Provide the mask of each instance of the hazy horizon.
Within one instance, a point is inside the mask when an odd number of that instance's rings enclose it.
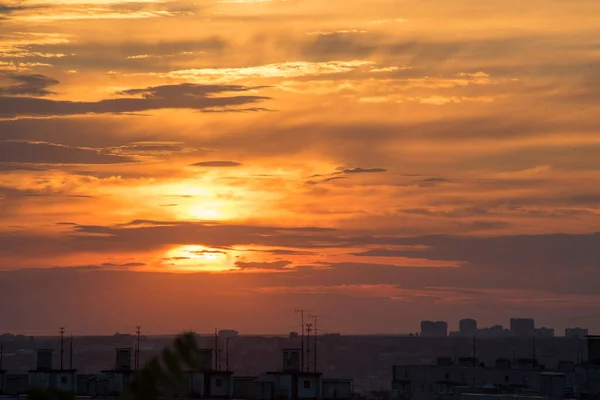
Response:
[[[59,337],[59,327],[63,325],[66,329],[66,336],[112,336],[118,334],[135,336],[136,323],[130,326],[123,325],[112,330],[107,328],[85,331],[78,326],[77,322],[74,318],[75,325],[58,324],[56,329],[47,329],[17,330],[4,329],[0,334],[9,333],[15,335],[50,337]],[[400,329],[385,331],[351,330],[335,329],[340,323],[323,315],[319,320],[318,328],[319,334],[328,334],[380,336],[403,336],[420,333],[420,320],[404,330]],[[222,325],[216,330],[237,330],[240,336],[287,336],[292,332],[300,333],[300,318],[291,311],[289,320],[284,320],[282,315],[282,320],[278,320],[280,326],[289,328],[269,331],[243,330],[236,326]],[[176,328],[169,330],[163,330],[149,320],[146,325],[141,325],[141,335],[146,336],[173,336],[185,332],[194,332],[202,336],[214,336],[215,328],[206,327],[207,324],[193,325],[187,328]],[[537,328],[545,327],[555,329],[555,337],[564,337],[564,329],[577,327],[588,328],[589,324],[584,323],[567,325],[555,325],[539,321],[534,318]],[[509,320],[501,321],[487,319],[477,321],[479,329],[488,328],[494,325],[501,325],[506,329],[510,329]],[[448,325],[448,333],[459,331],[458,321],[444,320]],[[532,316],[517,315],[513,318],[528,318]],[[304,322],[312,322],[313,318],[306,316]],[[590,335],[594,334],[595,330],[590,328]],[[434,318],[428,320],[440,320]],[[487,339],[483,335],[481,339]]]

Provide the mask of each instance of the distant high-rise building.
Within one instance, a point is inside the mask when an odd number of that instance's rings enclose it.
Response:
[[[533,337],[535,334],[535,323],[533,319],[529,318],[514,318],[510,320],[510,330],[513,336],[522,337]]]
[[[503,329],[505,328],[501,325],[495,325],[488,328],[485,328],[479,329],[477,334],[478,336],[487,337],[508,337],[512,336],[512,333],[507,329]]]
[[[461,336],[475,336],[477,332],[478,328],[477,327],[477,321],[473,319],[467,318],[468,319],[463,319],[459,321],[459,329]]]
[[[575,328],[569,328],[565,329],[565,337],[570,338],[584,338],[589,335],[589,332],[587,328],[573,327]]]
[[[444,337],[448,336],[448,326],[447,322],[443,321],[421,321],[421,337]]]
[[[542,328],[537,328],[534,330],[535,334],[536,337],[545,338],[550,338],[555,336],[555,330],[552,328],[540,327]]]

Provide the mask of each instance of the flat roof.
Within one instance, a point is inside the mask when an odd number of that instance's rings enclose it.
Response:
[[[270,371],[265,373],[265,374],[270,375],[295,375],[314,376],[320,376],[323,374],[320,372],[300,371]]]
[[[210,369],[203,369],[199,370],[188,370],[184,372],[192,374],[194,373],[198,373],[217,374],[233,374],[233,371],[218,370]]]
[[[64,372],[68,373],[72,373],[77,372],[77,369],[47,369],[41,368],[43,369],[34,369],[27,371],[31,373],[37,372],[50,373],[64,373]]]
[[[526,367],[525,364],[516,364],[512,363],[510,368],[500,365],[488,365],[484,366],[476,365],[458,365],[460,364],[444,365],[429,364],[423,365],[393,365],[392,369],[399,368],[407,368],[422,369],[429,368],[450,369],[464,370],[473,369],[490,371],[493,370],[520,371],[536,371],[548,374],[552,373],[556,373],[560,374],[562,371],[557,368],[550,369],[546,369]],[[591,364],[587,367],[593,367],[600,368],[600,365],[595,364]],[[585,364],[579,364],[582,366],[588,366]]]

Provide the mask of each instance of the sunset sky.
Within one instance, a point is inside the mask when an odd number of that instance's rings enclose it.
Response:
[[[510,317],[530,317],[560,330],[578,324],[600,331],[600,153],[600,1],[587,0],[0,0],[0,330],[35,334],[55,331],[61,324],[78,333],[130,332],[140,323],[148,334],[233,327],[247,333],[286,332],[300,327],[294,308],[307,308],[326,316],[322,323],[324,331],[353,333],[417,331],[420,319],[445,319],[455,329],[458,318],[474,317],[483,325],[506,324]]]

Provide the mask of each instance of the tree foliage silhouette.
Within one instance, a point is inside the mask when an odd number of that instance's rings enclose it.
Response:
[[[131,382],[122,395],[123,400],[155,400],[162,397],[170,398],[187,396],[188,382],[188,373],[200,371],[199,349],[193,333],[186,333],[177,337],[171,346],[163,349],[159,355],[148,362],[146,366],[135,374]]]
[[[160,354],[149,361],[145,367],[136,373],[122,395],[122,400],[156,400],[160,398],[188,397],[188,373],[201,371],[200,364],[200,352],[195,338],[195,334],[190,332],[178,336],[170,346],[162,350]],[[71,400],[75,398],[75,394],[71,392],[52,389],[33,389],[28,392],[28,400]]]

